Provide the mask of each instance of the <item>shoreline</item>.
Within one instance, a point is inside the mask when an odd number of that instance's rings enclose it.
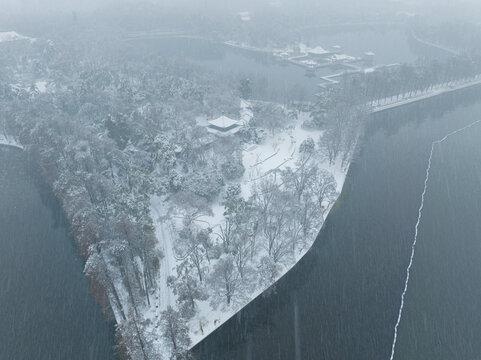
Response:
[[[414,96],[410,98],[404,99],[387,104],[373,106],[371,113],[377,113],[407,105],[429,99],[442,95],[452,93],[461,90],[481,85],[481,75],[477,74],[471,81],[469,81],[459,84],[452,84],[448,83],[448,85],[436,90],[432,90],[424,94]]]

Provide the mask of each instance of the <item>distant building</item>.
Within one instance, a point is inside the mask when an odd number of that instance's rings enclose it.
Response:
[[[307,53],[311,58],[318,59],[325,59],[332,55],[332,52],[326,50],[320,46],[318,46],[313,48],[307,49]]]
[[[239,131],[241,127],[241,125],[239,121],[230,118],[223,115],[216,119],[208,121],[208,125],[207,130],[212,133],[219,135],[230,135],[235,133]]]
[[[334,62],[338,62],[336,63],[343,62],[350,62],[358,59],[355,58],[355,57],[344,54],[335,54],[329,57],[329,61]]]
[[[241,20],[246,22],[251,20],[251,17],[249,12],[245,11],[243,12],[239,12],[238,15],[239,15]]]
[[[368,51],[363,54],[363,60],[367,63],[372,64],[374,63],[375,53],[371,51]]]

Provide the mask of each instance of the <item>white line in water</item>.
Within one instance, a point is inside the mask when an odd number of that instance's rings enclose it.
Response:
[[[422,211],[424,206],[424,201],[427,190],[432,159],[435,145],[440,144],[450,137],[479,123],[481,123],[481,119],[454,131],[448,134],[442,138],[431,143],[431,149],[428,161],[428,165],[426,171],[426,175],[424,183],[424,187],[421,198],[421,204],[418,211],[418,218],[415,227],[415,234],[413,243],[412,243],[410,260],[406,272],[406,277],[404,289],[401,296],[401,303],[397,320],[394,330],[394,336],[391,353],[390,360],[394,359],[395,350],[397,339],[398,331],[398,327],[400,323],[404,306],[404,302],[405,296],[407,292],[410,275],[410,271],[412,266],[415,253],[415,249],[417,241],[418,234],[418,230],[422,215]]]

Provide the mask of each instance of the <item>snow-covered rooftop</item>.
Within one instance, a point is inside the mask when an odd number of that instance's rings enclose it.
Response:
[[[238,121],[230,118],[223,115],[223,116],[220,117],[216,119],[208,121],[209,124],[218,128],[227,129],[235,125],[238,125]]]
[[[417,14],[416,13],[403,11],[398,11],[397,13],[396,11],[396,16],[402,16],[411,17],[415,17]]]
[[[334,61],[353,60],[357,59],[356,58],[345,54],[335,54],[329,58],[331,59],[329,60]]]
[[[241,130],[242,127],[240,126],[236,126],[228,130],[222,131],[212,128],[207,128],[207,131],[211,134],[216,135],[214,136],[227,137],[233,135],[237,133]]]
[[[315,47],[310,49],[308,49],[308,53],[312,54],[321,55],[329,53],[330,52],[326,50],[320,46]]]
[[[313,60],[309,59],[307,60],[298,61],[301,63],[309,66],[311,65],[313,66],[317,65],[317,62]]]
[[[241,19],[241,20],[246,21],[250,21],[251,19],[250,15],[248,11],[243,11],[238,13]]]

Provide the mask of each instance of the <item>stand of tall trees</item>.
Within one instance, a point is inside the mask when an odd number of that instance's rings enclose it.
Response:
[[[238,105],[239,99],[227,83],[201,73],[194,74],[164,60],[162,67],[157,60],[140,60],[114,56],[94,43],[87,34],[81,34],[74,46],[60,35],[55,41],[24,42],[21,49],[13,45],[0,53],[1,72],[0,77],[0,131],[15,138],[39,165],[66,213],[72,235],[85,260],[85,273],[89,276],[93,293],[110,319],[116,318],[121,352],[133,359],[157,358],[152,339],[145,334],[144,311],[152,306],[158,283],[159,271],[163,261],[150,212],[150,200],[154,194],[165,195],[184,191],[206,200],[222,190],[223,176],[235,177],[244,170],[237,165],[223,168],[211,162],[203,163],[201,157],[208,152],[208,133],[200,131],[194,116],[211,113],[213,108],[229,112]],[[195,294],[194,272],[181,269],[182,288],[178,288],[179,298],[184,297],[186,303],[195,299],[204,299],[200,287]],[[35,84],[38,79],[46,79],[47,91],[40,91]],[[199,174],[196,184],[185,181],[193,173]],[[18,74],[22,74],[23,84],[18,84]],[[206,179],[202,178],[200,169],[206,170]],[[196,234],[200,242],[204,234]],[[199,274],[203,271],[199,262]]]

